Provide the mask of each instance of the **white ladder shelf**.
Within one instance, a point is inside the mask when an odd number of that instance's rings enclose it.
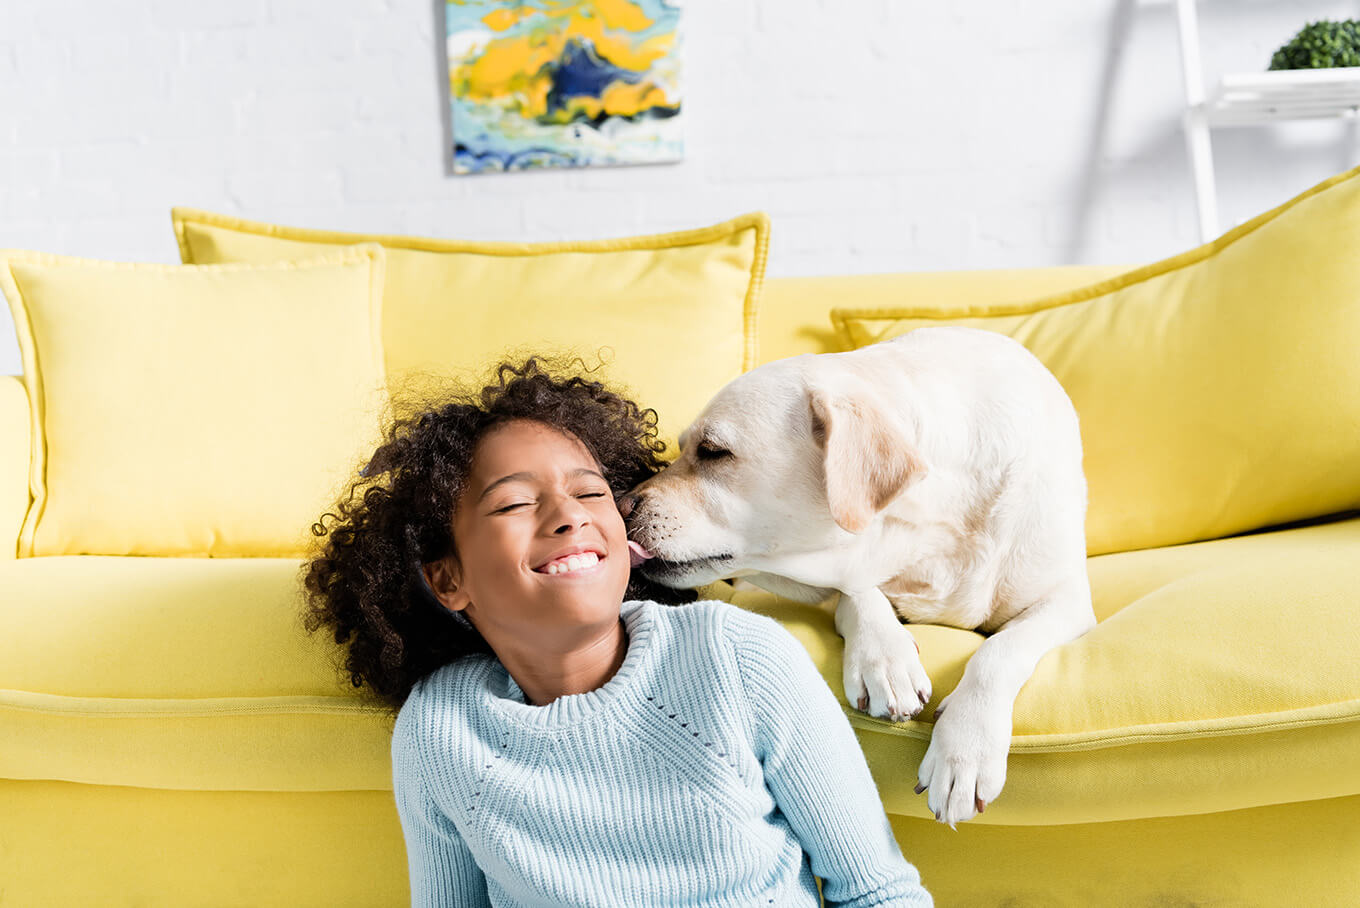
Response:
[[[1360,67],[1276,71],[1224,74],[1211,98],[1204,93],[1200,56],[1196,0],[1176,0],[1181,54],[1187,101],[1183,122],[1195,183],[1201,242],[1207,242],[1219,235],[1217,199],[1210,133],[1210,128],[1252,126],[1292,120],[1355,117],[1360,109]]]

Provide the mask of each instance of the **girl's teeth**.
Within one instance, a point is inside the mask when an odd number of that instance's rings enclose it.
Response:
[[[592,567],[599,562],[598,556],[590,552],[570,556],[564,561],[554,562],[548,566],[546,572],[553,575]]]

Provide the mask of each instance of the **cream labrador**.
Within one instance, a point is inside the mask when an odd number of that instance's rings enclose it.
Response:
[[[742,578],[776,594],[804,602],[822,602],[838,591],[834,625],[845,641],[843,684],[847,701],[874,716],[900,721],[916,716],[931,698],[931,685],[906,622],[948,625],[989,634],[968,663],[959,685],[941,701],[917,780],[938,820],[951,824],[973,818],[1004,786],[1015,698],[1043,654],[1096,625],[1086,568],[1084,524],[1087,498],[1077,413],[1059,382],[1022,344],[996,332],[950,326],[924,328],[853,352],[801,355],[759,366],[723,387],[679,438],[681,453],[673,464],[620,499],[631,539],[647,551],[642,573],[670,587],[693,588],[719,579]]]

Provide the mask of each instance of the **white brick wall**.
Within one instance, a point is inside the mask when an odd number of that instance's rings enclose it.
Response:
[[[449,166],[441,0],[2,0],[0,33],[0,246],[121,260],[176,262],[168,209],[179,203],[293,225],[484,239],[586,238],[693,227],[759,208],[774,218],[770,273],[785,275],[1147,262],[1197,245],[1193,189],[1179,120],[1183,95],[1173,8],[1166,0],[1057,0],[1047,3],[938,4],[905,0],[712,0],[688,5],[684,15],[686,160],[678,165],[454,177]],[[1258,213],[1356,162],[1356,133],[1348,123],[1316,122],[1215,133],[1224,228]],[[1354,16],[1353,3],[1285,1],[1201,5],[1205,74],[1266,68],[1271,52],[1309,20]],[[21,372],[7,310],[0,309],[0,372]]]

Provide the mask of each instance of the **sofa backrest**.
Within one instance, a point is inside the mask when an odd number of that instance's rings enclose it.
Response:
[[[1081,265],[1023,269],[772,278],[767,280],[758,315],[759,364],[804,353],[836,352],[841,349],[828,316],[835,306],[882,306],[907,305],[924,299],[987,302],[1019,301],[1094,283],[1127,271],[1133,266]],[[22,376],[0,376],[0,559],[15,558],[19,531],[31,499],[29,487],[30,415]]]

